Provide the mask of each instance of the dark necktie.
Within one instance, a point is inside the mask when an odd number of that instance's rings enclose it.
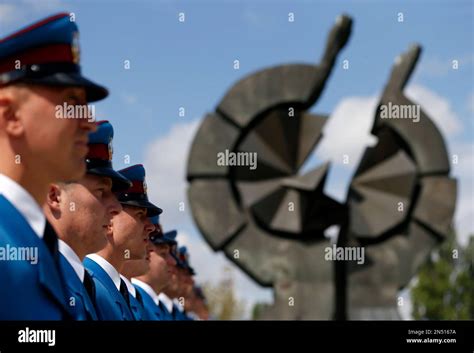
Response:
[[[160,312],[159,317],[160,315],[161,320],[170,320],[168,314],[171,314],[166,307],[162,301],[159,301],[158,304],[159,309],[160,307]]]
[[[66,291],[65,286],[65,282],[63,277],[63,273],[61,269],[59,258],[58,242],[58,238],[56,233],[54,229],[48,221],[46,221],[45,229],[43,236],[43,240],[45,244],[53,259],[54,263],[56,267],[59,272],[59,275],[63,289]],[[67,320],[72,320],[74,319],[70,311],[66,311],[64,319]]]
[[[136,295],[135,297],[138,303],[139,310],[141,313],[141,320],[148,320],[147,317],[146,311],[144,305],[142,296],[138,290],[135,291]]]
[[[171,314],[173,318],[173,320],[177,320],[179,319],[178,316],[178,310],[174,304],[172,307]]]
[[[46,222],[43,239],[44,243],[45,241],[46,246],[51,254],[57,266],[59,266],[59,258],[58,243],[58,239],[56,234],[53,228],[50,223],[47,220]]]
[[[136,291],[136,298],[139,303],[143,306],[143,300],[141,295],[139,291],[137,289]]]
[[[92,303],[95,303],[95,285],[90,274],[85,269],[84,275],[84,279],[83,283],[87,293]],[[86,311],[87,319],[90,320],[94,320],[94,319],[91,314],[87,309]]]
[[[129,308],[130,308],[130,302],[129,293],[126,285],[124,281],[121,278],[120,287],[120,292],[124,298]]]
[[[84,279],[83,283],[88,294],[92,302],[94,302],[95,294],[95,285],[89,273],[85,269],[84,275]]]

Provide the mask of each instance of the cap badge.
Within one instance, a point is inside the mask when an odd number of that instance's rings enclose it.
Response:
[[[80,60],[80,56],[79,37],[79,32],[77,31],[76,30],[73,34],[71,49],[73,57],[73,61],[75,64],[79,64]]]
[[[112,161],[113,153],[112,138],[109,139],[108,148],[109,161]]]

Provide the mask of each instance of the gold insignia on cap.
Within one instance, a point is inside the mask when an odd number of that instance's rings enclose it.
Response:
[[[109,161],[112,161],[113,153],[113,151],[112,138],[109,139],[108,148]]]
[[[146,181],[143,181],[143,186],[144,194],[147,194],[147,186]]]
[[[80,60],[80,56],[79,37],[79,32],[77,31],[73,33],[72,43],[71,45],[71,49],[73,57],[73,61],[75,64],[79,64]]]

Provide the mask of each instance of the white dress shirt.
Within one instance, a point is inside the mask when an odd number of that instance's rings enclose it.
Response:
[[[195,321],[202,321],[202,320],[195,312],[191,311],[186,313],[187,316]]]
[[[184,306],[182,305],[181,304],[178,299],[176,299],[176,298],[172,300],[173,302],[180,312],[183,312],[184,310]]]
[[[81,281],[82,282],[84,282],[84,275],[85,269],[79,257],[78,256],[70,246],[62,240],[58,238],[58,249],[59,251],[66,259],[73,268],[75,272]]]
[[[136,289],[128,279],[124,276],[120,274],[121,279],[124,281],[127,287],[129,293],[135,298],[136,298]]]
[[[108,275],[112,280],[118,290],[120,291],[120,275],[116,269],[106,260],[104,258],[97,254],[88,254],[87,257],[96,262]]]
[[[10,178],[0,173],[0,194],[4,196],[22,215],[33,230],[37,234],[39,238],[43,238],[46,223],[46,219],[40,206],[30,194],[19,184]]]
[[[156,305],[159,305],[159,297],[150,285],[146,283],[135,278],[132,278],[131,281],[134,284],[140,287],[141,288],[152,298]]]
[[[173,302],[166,294],[162,293],[161,292],[158,296],[160,302],[162,302],[165,306],[169,313],[172,313],[173,311]]]

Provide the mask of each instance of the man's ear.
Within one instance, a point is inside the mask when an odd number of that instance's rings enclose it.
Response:
[[[60,213],[61,211],[60,202],[61,204],[61,197],[63,196],[63,192],[62,192],[60,187],[56,184],[50,184],[49,188],[46,202],[52,214]]]
[[[4,88],[0,90],[0,128],[4,131],[9,135],[13,137],[17,137],[21,136],[24,132],[24,126],[23,121],[19,118],[18,109],[18,103],[19,99],[15,99],[14,95],[15,91],[14,88]]]

